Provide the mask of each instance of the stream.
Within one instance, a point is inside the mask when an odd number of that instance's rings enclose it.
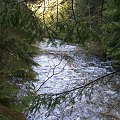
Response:
[[[66,44],[62,45],[58,45],[60,44],[59,40],[56,40],[57,44],[57,46],[53,46],[52,44],[46,45],[46,42],[44,42],[40,43],[41,52],[39,56],[35,57],[35,61],[41,65],[38,67],[34,67],[34,69],[39,75],[37,76],[39,80],[37,83],[34,83],[36,87],[36,91],[41,86],[40,91],[39,89],[38,94],[51,93],[59,93],[64,91],[73,89],[75,87],[96,79],[106,74],[110,73],[114,70],[112,66],[112,61],[107,60],[105,61],[94,55],[90,55],[85,49],[76,45],[68,45]],[[55,109],[52,111],[48,117],[46,117],[47,110],[43,107],[42,107],[34,114],[29,114],[28,119],[29,120],[120,120],[120,89],[119,91],[120,85],[120,77],[117,75],[110,78],[112,79],[110,83],[105,82],[105,86],[102,82],[98,82],[100,83],[94,85],[90,95],[89,96],[89,92],[84,91],[84,92],[85,93],[80,96],[79,90],[74,91],[75,96],[76,94],[81,97],[77,97],[76,96],[75,103],[73,104],[65,105],[68,103],[63,103],[59,105],[57,105]]]

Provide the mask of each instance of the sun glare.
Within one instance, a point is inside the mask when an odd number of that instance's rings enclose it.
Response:
[[[36,17],[37,16],[39,15],[40,18],[40,13],[41,14],[45,14],[48,10],[50,11],[51,9],[51,12],[55,12],[56,10],[57,9],[58,9],[59,4],[64,0],[45,0],[41,1],[37,1],[39,2],[33,4],[33,3],[30,4],[29,2],[27,6],[30,8],[30,9],[36,13]],[[48,12],[48,14],[49,14],[49,13]]]

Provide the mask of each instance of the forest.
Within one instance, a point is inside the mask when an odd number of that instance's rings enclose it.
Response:
[[[54,109],[61,104],[67,103],[70,105],[74,105],[78,97],[80,104],[82,100],[80,99],[82,95],[91,94],[90,97],[95,93],[93,89],[97,89],[97,85],[104,86],[113,87],[111,88],[115,93],[115,101],[111,97],[109,101],[110,101],[109,107],[110,109],[108,113],[101,112],[100,115],[101,116],[98,120],[120,120],[120,98],[118,97],[120,94],[120,0],[0,0],[0,120],[68,120],[72,119],[65,117],[61,119],[61,115],[55,119],[51,118],[51,119],[46,118],[40,119],[35,118],[31,119],[28,117],[30,113],[35,113],[44,106],[48,111],[46,116],[50,116]],[[86,81],[81,85],[73,86],[72,88],[58,92],[54,93],[48,93],[44,92],[41,88],[46,82],[54,76],[57,75],[65,69],[66,64],[70,64],[73,59],[68,53],[61,54],[48,49],[46,53],[46,49],[39,46],[40,42],[45,42],[46,46],[48,46],[51,44],[56,50],[59,43],[59,47],[66,45],[72,46],[70,50],[72,51],[73,46],[77,46],[77,48],[81,48],[85,51],[86,56],[94,56],[100,60],[105,61],[100,64],[110,61],[110,67],[113,67],[103,74],[98,75],[100,72],[97,73],[96,77],[90,78],[94,80]],[[38,72],[34,69],[38,67],[41,69],[42,63],[36,62],[36,57],[42,55],[40,54],[48,54],[59,57],[61,55],[59,64],[55,63],[54,67],[50,69],[53,69],[52,75],[47,77],[37,90],[35,83],[39,83],[40,79],[35,76],[43,76],[39,73],[43,71],[42,70]],[[55,73],[55,69],[62,63],[62,60],[65,60],[69,62],[62,66],[62,70]],[[79,118],[80,119],[75,118],[75,120],[97,120],[94,118],[85,118],[87,117]],[[77,58],[79,55],[81,58],[81,53],[78,52],[72,55]],[[90,63],[91,67],[95,67],[96,64]],[[41,89],[42,91],[40,95],[38,92]],[[79,94],[75,94],[76,89]],[[77,67],[80,65],[79,60]],[[72,81],[71,77],[68,81]],[[116,111],[114,115],[114,107]],[[64,46],[61,50],[66,48]],[[46,58],[43,57],[42,59],[41,61]],[[92,73],[96,72],[94,69]],[[87,69],[86,65],[84,69]],[[47,39],[47,42],[44,40]],[[61,79],[64,81],[64,78]],[[107,106],[107,103],[104,104]],[[58,44],[58,40],[60,40]]]

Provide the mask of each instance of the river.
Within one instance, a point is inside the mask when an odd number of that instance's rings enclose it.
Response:
[[[36,87],[36,91],[41,86],[40,91],[39,89],[38,94],[51,93],[59,93],[63,91],[70,90],[77,86],[79,86],[83,84],[96,79],[103,75],[108,74],[114,70],[112,66],[112,61],[100,59],[100,58],[94,55],[89,54],[85,49],[76,45],[68,45],[66,44],[62,45],[58,45],[61,43],[57,40],[56,39],[57,46],[53,46],[52,44],[46,45],[46,42],[44,42],[40,43],[41,52],[40,55],[35,58],[35,61],[41,65],[39,67],[35,67],[34,69],[39,75],[36,77],[40,80],[38,81],[40,82],[34,83]],[[78,89],[73,92],[75,96],[76,94],[75,103],[73,104],[67,104],[67,102],[56,106],[56,108],[50,114],[47,118],[46,116],[47,110],[43,107],[42,107],[34,114],[29,114],[28,119],[29,120],[119,120],[120,118],[120,93],[119,89],[120,85],[120,80],[118,75],[111,77],[111,82],[109,83],[103,81],[103,83],[101,82],[97,83],[93,85],[90,92],[88,92],[89,90],[87,89],[80,94],[81,93]]]

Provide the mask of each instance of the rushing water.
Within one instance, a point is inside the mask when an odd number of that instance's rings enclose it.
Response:
[[[55,47],[50,45],[50,43],[47,47],[45,42],[40,44],[40,48],[42,49],[41,54],[37,57],[35,59],[36,62],[40,64],[40,67],[34,68],[39,74],[38,78],[41,80],[35,84],[37,90],[41,86],[40,91],[39,89],[38,94],[43,93],[58,93],[63,91],[72,89],[73,87],[81,85],[82,83],[90,81],[95,79],[107,73],[109,73],[114,70],[113,69],[111,65],[113,63],[110,61],[103,61],[96,57],[97,56],[90,55],[83,49],[85,48],[81,48],[75,45],[76,46],[67,45],[63,45]],[[111,79],[115,79],[115,84],[104,85],[100,83],[94,86],[93,85],[93,89],[92,94],[90,99],[87,98],[89,98],[86,91],[80,98],[82,99],[76,99],[76,103],[67,105],[67,107],[65,103],[58,106],[55,109],[50,115],[49,117],[46,117],[47,110],[44,108],[39,109],[33,116],[33,114],[29,115],[28,120],[119,120],[120,118],[120,102],[119,89],[120,85],[119,82],[119,78],[113,78]],[[80,91],[76,91],[77,95]]]

